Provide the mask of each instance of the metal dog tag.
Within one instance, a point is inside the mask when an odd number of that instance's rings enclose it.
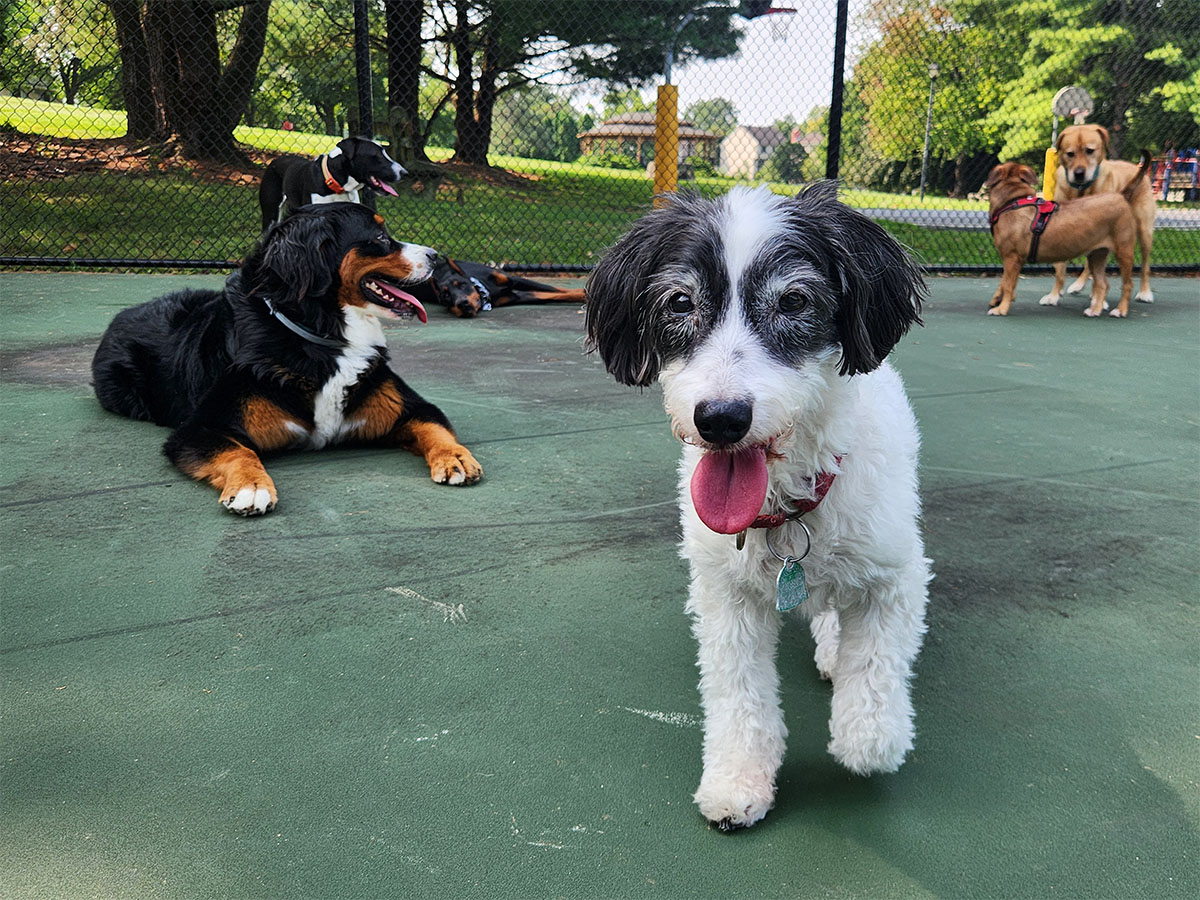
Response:
[[[777,610],[784,613],[802,604],[809,596],[804,571],[798,560],[788,559],[782,567],[777,578]]]

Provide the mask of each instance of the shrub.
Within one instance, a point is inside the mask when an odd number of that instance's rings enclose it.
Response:
[[[636,170],[642,168],[637,160],[623,154],[615,153],[603,153],[581,156],[578,161],[580,164],[605,168],[631,170]]]
[[[694,155],[689,157],[684,161],[684,165],[690,167],[695,176],[706,177],[712,177],[718,174],[714,165],[707,159],[701,156]]]

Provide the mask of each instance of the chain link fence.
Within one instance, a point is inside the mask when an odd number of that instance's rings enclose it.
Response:
[[[1040,168],[1057,127],[1050,103],[1061,87],[1080,85],[1093,100],[1086,120],[1108,129],[1110,156],[1134,160],[1143,146],[1154,154],[1153,185],[1160,205],[1153,261],[1157,270],[1200,270],[1200,197],[1196,162],[1200,140],[1200,5],[1193,0],[857,0],[851,2],[718,0],[5,0],[0,15],[0,266],[228,268],[254,243],[260,233],[259,185],[267,163],[285,153],[316,159],[350,135],[371,135],[410,172],[383,192],[364,190],[398,237],[436,247],[447,255],[526,270],[583,270],[652,204],[656,182],[715,195],[752,180],[784,193],[813,178],[839,177],[845,200],[883,223],[935,270],[995,268],[982,191],[988,169],[1000,159],[1017,159]],[[677,89],[676,116],[656,115],[656,89],[668,76]]]

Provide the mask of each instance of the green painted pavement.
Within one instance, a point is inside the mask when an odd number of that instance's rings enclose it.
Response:
[[[581,349],[582,317],[575,307],[506,308],[463,322],[434,310],[429,324],[388,327],[397,370],[448,414],[487,472],[478,487],[435,487],[415,456],[371,450],[288,455],[268,462],[282,499],[272,516],[246,521],[223,512],[212,489],[185,481],[159,454],[165,431],[101,412],[87,384],[90,353],[115,311],[182,284],[219,284],[217,276],[0,274],[0,896],[15,898],[1037,897],[1190,898],[1200,893],[1200,662],[1197,621],[1200,478],[1200,280],[1156,279],[1157,304],[1135,306],[1130,321],[1084,319],[1078,297],[1056,310],[1036,305],[1050,279],[1026,279],[1007,321],[983,316],[993,280],[934,279],[925,322],[894,354],[922,424],[926,543],[935,563],[927,637],[915,684],[918,748],[897,775],[860,779],[840,770],[826,753],[829,686],[816,679],[806,628],[790,622],[779,654],[791,738],[775,810],[756,828],[728,836],[706,827],[690,801],[701,763],[693,646],[682,607],[686,570],[675,549],[675,448],[656,392],[620,388]]]

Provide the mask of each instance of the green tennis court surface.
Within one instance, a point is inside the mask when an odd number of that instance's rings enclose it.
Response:
[[[1057,310],[1037,306],[1049,278],[1024,279],[1007,321],[982,315],[996,280],[934,279],[925,322],[894,353],[922,425],[926,545],[935,562],[927,638],[915,684],[918,748],[898,774],[862,779],[842,771],[826,753],[829,687],[816,678],[807,631],[797,620],[785,630],[780,659],[790,740],[775,809],[759,827],[727,836],[707,827],[689,800],[701,767],[694,647],[682,609],[686,570],[675,549],[676,449],[656,392],[620,388],[581,349],[582,317],[575,306],[504,308],[465,322],[433,310],[429,324],[388,327],[396,369],[446,411],[487,472],[476,488],[435,487],[418,457],[374,450],[292,454],[267,462],[281,495],[276,513],[244,521],[221,510],[215,490],[185,480],[159,454],[166,431],[101,412],[88,386],[90,358],[103,327],[118,310],[181,284],[219,284],[219,276],[0,274],[0,522],[0,894],[7,898],[809,898],[946,897],[1192,898],[1200,891],[1200,655],[1197,624],[1200,488],[1200,280],[1157,278],[1154,306],[1135,304],[1129,321],[1084,319],[1082,297]]]

